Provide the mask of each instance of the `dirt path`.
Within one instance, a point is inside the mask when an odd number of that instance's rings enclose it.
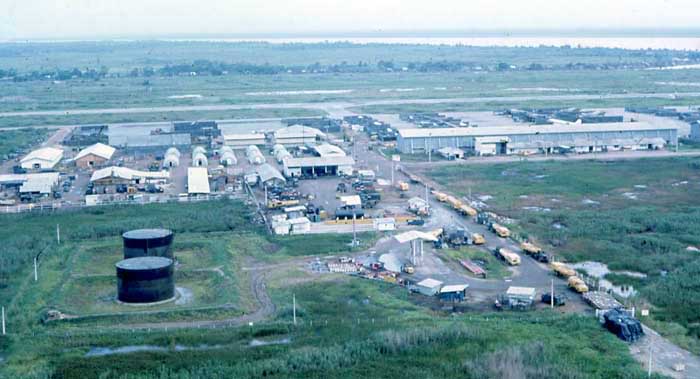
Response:
[[[630,350],[632,354],[642,365],[646,369],[648,369],[650,349],[652,360],[652,371],[674,378],[681,379],[693,379],[700,378],[700,357],[689,352],[677,346],[648,327],[644,326],[644,331],[646,335],[643,339],[630,345]],[[681,364],[685,365],[685,369],[681,371],[674,370],[674,365]]]
[[[266,289],[265,278],[269,272],[262,266],[251,269],[251,278],[250,289],[257,304],[257,309],[251,313],[227,319],[217,320],[184,321],[129,324],[124,324],[119,326],[120,328],[135,329],[165,329],[188,328],[225,327],[234,327],[258,322],[263,320],[274,314],[276,308],[269,296]]]

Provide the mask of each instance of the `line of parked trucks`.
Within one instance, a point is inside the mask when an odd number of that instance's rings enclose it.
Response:
[[[433,189],[432,193],[438,201],[449,205],[455,210],[463,215],[476,218],[477,223],[485,225],[498,236],[502,238],[507,238],[511,237],[511,231],[506,227],[493,221],[498,216],[490,212],[480,212],[453,196]],[[581,278],[577,276],[575,271],[568,266],[561,262],[551,262],[550,266],[556,274],[567,279],[568,286],[579,293],[585,293],[589,290],[587,285]],[[520,246],[521,250],[526,254],[541,263],[550,263],[550,256],[539,247],[530,242],[525,241]],[[521,262],[520,256],[506,248],[500,247],[493,250],[496,256],[510,265],[519,265]],[[481,234],[473,233],[468,243],[476,245],[480,245],[485,243],[485,239]],[[412,182],[421,183],[422,181],[414,175],[406,173]],[[453,239],[448,237],[447,242],[451,244],[459,245],[459,243],[453,243]]]

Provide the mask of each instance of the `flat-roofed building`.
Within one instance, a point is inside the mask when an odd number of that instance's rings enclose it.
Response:
[[[124,167],[112,166],[93,171],[90,181],[98,185],[103,186],[123,184],[144,184],[148,182],[155,181],[161,182],[166,181],[171,177],[168,171],[142,171]]]
[[[206,194],[210,194],[210,188],[207,168],[203,167],[189,167],[187,175],[187,186],[188,194],[193,195]]]
[[[283,161],[284,169],[284,176],[289,177],[316,176],[339,175],[337,176],[348,175],[352,175],[355,162],[352,157],[344,156],[332,156],[330,157],[317,157],[287,158]]]
[[[292,125],[278,130],[274,131],[274,143],[282,145],[286,147],[295,146],[301,146],[321,140],[326,140],[326,134],[317,129],[311,127],[299,125]]]
[[[242,134],[224,133],[223,136],[225,145],[230,147],[234,149],[242,149],[246,148],[251,145],[266,145],[266,139],[265,134],[261,133],[240,133]]]
[[[678,145],[678,129],[671,126],[652,125],[646,122],[630,122],[628,123],[616,123],[553,125],[522,125],[495,127],[444,128],[430,129],[415,128],[399,130],[397,149],[403,153],[412,154],[436,151],[445,147],[464,149],[478,155],[495,155],[516,154],[526,152],[536,152],[549,153],[559,151],[591,152],[630,149],[636,150],[645,149],[658,149],[668,145]]]

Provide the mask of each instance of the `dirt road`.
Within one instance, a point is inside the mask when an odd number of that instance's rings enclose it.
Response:
[[[215,320],[186,321],[128,324],[122,324],[118,326],[119,328],[134,329],[165,329],[188,328],[230,327],[240,326],[258,322],[263,320],[274,314],[276,308],[269,296],[266,289],[265,276],[268,272],[266,266],[258,266],[250,269],[251,275],[250,289],[256,302],[256,308],[253,312],[229,319]]]
[[[675,345],[650,328],[643,326],[646,337],[630,345],[630,349],[633,356],[647,369],[649,364],[649,355],[651,349],[652,367],[652,371],[677,379],[695,379],[700,378],[700,357],[689,352]],[[673,368],[678,364],[685,364],[684,371],[677,371]]]

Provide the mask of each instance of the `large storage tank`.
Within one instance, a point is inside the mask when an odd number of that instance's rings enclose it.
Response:
[[[122,235],[123,239],[123,245],[124,259],[147,256],[156,256],[160,257],[173,258],[172,245],[174,237],[172,230],[162,229],[139,229],[126,232]]]
[[[127,303],[149,303],[163,301],[173,298],[175,294],[174,277],[174,263],[172,259],[161,257],[140,257],[122,260],[116,264],[116,268],[118,292],[118,300]]]

